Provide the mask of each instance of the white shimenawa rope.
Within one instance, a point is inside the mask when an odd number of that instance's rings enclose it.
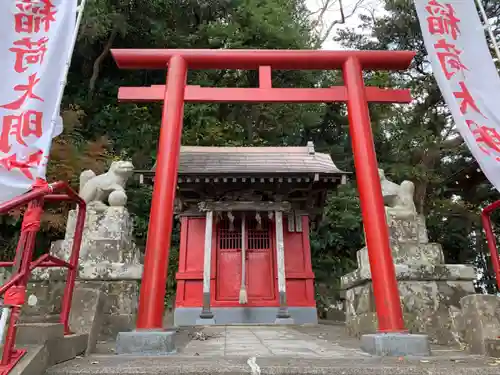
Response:
[[[242,269],[241,270],[241,283],[239,297],[239,304],[246,304],[248,301],[246,288],[245,284],[246,278],[246,245],[245,216],[246,215],[242,214],[241,229],[241,254],[242,258],[241,265]]]

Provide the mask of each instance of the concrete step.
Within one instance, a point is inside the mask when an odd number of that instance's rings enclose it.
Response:
[[[21,323],[17,324],[16,345],[42,345],[46,342],[53,339],[62,339],[64,336],[64,328],[63,324],[57,323]]]
[[[48,341],[45,346],[47,347],[50,354],[49,360],[46,367],[54,366],[53,365],[67,361],[85,353],[87,347],[88,335],[86,334],[74,334],[65,336],[61,339],[56,339]]]
[[[48,356],[48,353],[45,345],[33,345],[29,346],[17,346],[21,349],[26,349],[27,351],[11,372],[9,375],[26,375],[30,374],[37,375],[43,374],[44,373],[39,371],[45,369],[48,367],[46,364]]]
[[[17,348],[27,349],[27,353],[22,358],[11,373],[13,375],[43,375],[48,368],[59,363],[65,362],[83,354],[87,347],[88,335],[84,334],[76,334],[59,337],[50,338],[44,342],[37,345],[16,345]],[[54,328],[54,330],[38,331],[47,337],[47,333],[55,334],[59,332]],[[31,341],[37,341],[34,337]]]
[[[395,358],[369,357],[365,359],[339,358],[328,359],[320,358],[311,359],[283,357],[279,358],[256,358],[255,363],[249,364],[249,357],[189,357],[174,355],[163,357],[99,356],[95,355],[70,361],[55,366],[47,370],[46,375],[157,375],[161,374],[178,375],[204,375],[208,374],[239,375],[267,374],[282,375],[317,375],[321,374],[336,375],[409,375],[451,375],[499,375],[499,369],[490,362],[478,358],[454,360],[449,358],[443,359]]]
[[[59,323],[60,319],[60,314],[45,314],[43,315],[29,316],[21,315],[20,320],[19,318],[19,323]]]

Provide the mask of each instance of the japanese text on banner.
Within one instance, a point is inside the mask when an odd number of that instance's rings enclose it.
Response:
[[[44,179],[47,161],[54,130],[54,118],[59,115],[58,91],[64,78],[66,58],[71,47],[72,35],[75,25],[77,0],[15,0],[0,3],[0,27],[2,37],[0,41],[0,69],[4,74],[0,96],[0,203],[28,190],[38,178]]]
[[[432,66],[434,74],[446,102],[449,107],[458,130],[485,174],[495,187],[500,191],[500,114],[497,109],[500,98],[500,79],[494,65],[477,11],[473,1],[453,0],[415,0],[417,12],[421,26],[425,44]]]

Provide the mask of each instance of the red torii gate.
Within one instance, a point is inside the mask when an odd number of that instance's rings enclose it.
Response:
[[[379,332],[401,332],[405,331],[391,251],[369,115],[368,102],[391,103],[408,103],[412,100],[408,90],[395,90],[365,87],[362,74],[362,70],[400,70],[408,68],[416,53],[408,51],[322,51],[300,50],[203,50],[181,49],[116,49],[111,52],[119,67],[123,69],[168,69],[166,86],[134,87],[121,87],[118,95],[119,101],[132,102],[164,101],[158,151],[154,187],[145,256],[144,272],[140,294],[137,329],[163,329],[164,300],[173,220],[173,208],[177,182],[177,174],[182,132],[184,102],[309,102],[347,102],[356,174],[370,262],[379,328]],[[259,88],[217,88],[186,85],[187,69],[230,69],[259,70]],[[288,70],[343,70],[344,85],[328,88],[272,88],[271,69]]]

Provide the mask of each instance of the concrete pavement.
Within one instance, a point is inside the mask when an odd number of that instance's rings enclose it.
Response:
[[[203,336],[199,335],[202,340],[196,339],[196,334],[183,351],[183,355],[210,357],[216,356],[223,357],[227,356],[266,357],[330,358],[363,357],[369,356],[357,349],[343,347],[339,344],[315,338],[291,328],[284,326],[226,326],[222,327],[207,327],[201,332],[207,339],[203,341]]]
[[[418,358],[375,357],[362,352],[359,348],[359,341],[347,337],[342,326],[319,326],[294,327],[288,326],[243,326],[209,327],[196,331],[189,331],[190,340],[185,340],[176,354],[162,357],[139,357],[98,354],[57,365],[47,371],[46,375],[133,375],[179,374],[194,375],[202,374],[249,375],[271,374],[282,375],[314,375],[318,374],[353,375],[500,375],[500,361],[466,354],[454,348],[440,347],[433,347],[433,356]]]

